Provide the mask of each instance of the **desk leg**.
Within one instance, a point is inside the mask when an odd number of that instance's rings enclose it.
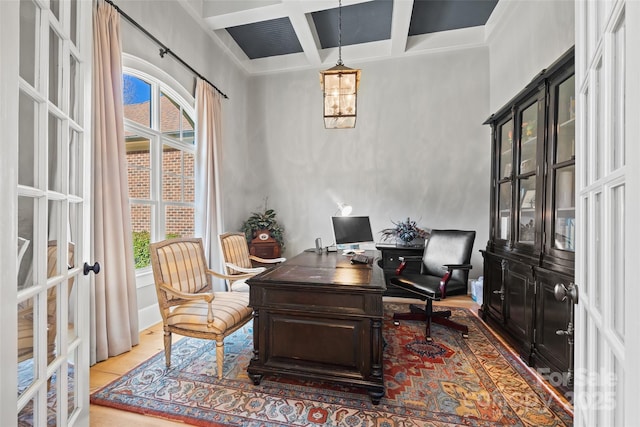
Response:
[[[383,349],[382,326],[382,321],[378,319],[374,319],[372,327],[372,361],[371,359],[372,364],[371,375],[376,379],[382,381],[383,375]]]
[[[253,356],[248,368],[248,371],[251,369],[251,362],[259,362],[260,342],[260,314],[258,309],[254,309],[253,322],[253,332],[254,336],[253,341]],[[248,372],[248,377],[249,376],[255,385],[259,385],[263,376],[262,374],[255,374]]]

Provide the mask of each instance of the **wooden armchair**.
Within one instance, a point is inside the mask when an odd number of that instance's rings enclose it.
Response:
[[[230,276],[213,272],[207,267],[201,238],[177,238],[151,244],[151,259],[159,306],[163,321],[165,357],[167,368],[171,363],[171,340],[173,332],[185,336],[215,340],[218,378],[222,378],[224,355],[224,339],[252,319],[253,312],[249,305],[249,293],[225,292],[213,292],[211,276],[229,280]],[[250,278],[251,273],[237,276],[241,279]]]
[[[245,235],[239,232],[227,232],[219,236],[221,246],[227,274],[233,278],[227,281],[230,291],[237,291],[248,292],[249,286],[245,283],[246,279],[267,270],[264,265],[274,265],[286,261],[286,258],[265,259],[250,254]],[[247,278],[241,278],[245,274],[250,274]]]

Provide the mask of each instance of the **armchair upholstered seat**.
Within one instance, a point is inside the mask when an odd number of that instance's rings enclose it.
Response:
[[[224,339],[247,323],[252,319],[253,311],[248,305],[249,297],[247,293],[227,292],[212,292],[212,276],[227,280],[232,279],[227,275],[217,273],[207,268],[202,240],[198,238],[177,238],[151,244],[151,259],[159,306],[163,321],[165,357],[167,367],[171,366],[171,355],[172,333],[197,338],[216,340],[216,357],[218,378],[222,378],[224,357]],[[252,276],[249,274],[237,276],[242,280]]]
[[[221,246],[227,274],[233,278],[228,281],[228,290],[233,291],[249,292],[249,287],[246,283],[246,278],[242,278],[241,275],[249,273],[251,277],[265,271],[267,265],[274,265],[286,261],[286,258],[265,259],[250,254],[249,249],[245,235],[239,232],[227,232],[219,236]]]
[[[415,294],[418,298],[426,300],[426,305],[423,309],[412,304],[410,313],[397,313],[393,315],[396,323],[400,320],[418,320],[426,322],[426,340],[431,342],[431,321],[461,331],[466,338],[468,331],[468,326],[450,321],[451,311],[434,312],[432,302],[444,299],[448,296],[466,294],[467,290],[468,273],[471,268],[470,260],[475,238],[475,231],[448,230],[432,230],[430,237],[426,244],[422,257],[404,257],[394,276],[390,280],[390,284],[404,289]],[[422,262],[420,273],[404,274],[403,270],[408,262]]]

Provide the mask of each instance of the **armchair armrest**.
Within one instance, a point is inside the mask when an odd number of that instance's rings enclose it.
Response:
[[[207,319],[208,323],[212,323],[214,320],[212,305],[211,304],[215,297],[214,293],[193,293],[183,292],[176,289],[164,283],[158,285],[159,288],[164,291],[168,294],[173,296],[187,300],[203,300],[207,303],[208,307]]]
[[[246,268],[238,266],[232,263],[228,262],[224,264],[229,268],[242,273],[247,273],[253,275],[255,275],[265,271],[266,268],[264,267]]]
[[[222,274],[209,269],[207,269],[206,272],[208,274],[221,279],[230,280],[232,281],[246,279],[250,278],[254,276],[258,273],[264,271],[264,269],[258,272],[254,273],[247,273],[243,274],[233,275]]]
[[[413,256],[403,256],[398,258],[401,262],[399,266],[396,269],[395,274],[399,276],[400,275],[401,275],[404,269],[405,269],[408,262],[415,262],[422,261],[422,256],[415,255]]]
[[[286,261],[286,258],[282,258],[267,259],[258,257],[254,255],[250,255],[249,257],[250,259],[259,263],[266,264],[274,264],[281,263]]]
[[[457,270],[471,270],[473,266],[471,265],[473,264],[446,264],[442,266],[445,267],[448,271]]]

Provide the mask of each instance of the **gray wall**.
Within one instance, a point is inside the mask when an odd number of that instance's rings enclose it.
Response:
[[[489,55],[486,47],[354,65],[344,58],[347,66],[363,68],[358,101],[358,117],[355,130],[324,130],[321,109],[322,99],[317,70],[287,73],[252,78],[250,94],[252,100],[249,112],[250,184],[261,183],[247,193],[257,207],[264,196],[269,196],[269,205],[277,210],[286,231],[288,257],[313,245],[315,237],[321,237],[326,244],[333,242],[329,217],[337,210],[336,202],[347,202],[355,208],[353,214],[370,215],[375,238],[380,239],[379,231],[409,216],[428,228],[458,228],[478,230],[476,248],[482,247],[487,241],[489,202],[489,129],[481,124],[489,113]],[[480,253],[474,252],[474,276],[482,274]]]

